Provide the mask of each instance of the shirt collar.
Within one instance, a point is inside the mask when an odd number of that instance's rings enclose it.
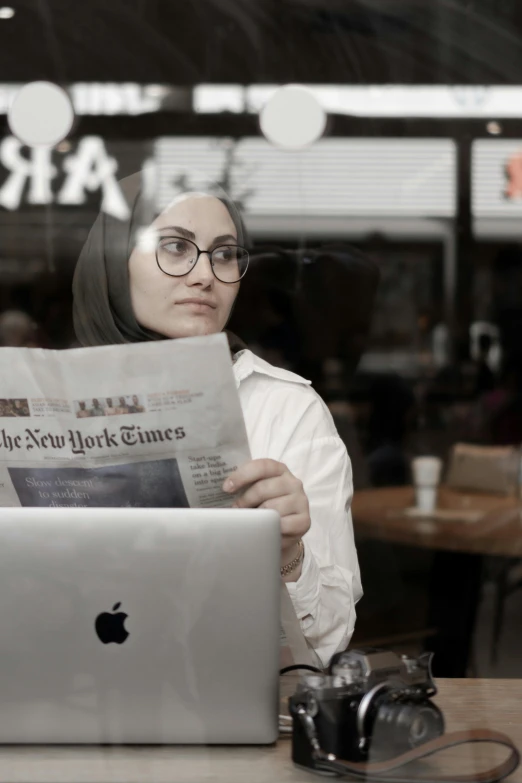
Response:
[[[310,385],[311,381],[307,380],[292,372],[272,365],[254,354],[249,350],[242,350],[235,355],[234,360],[233,369],[237,387],[252,374],[257,373],[277,379],[301,384]]]

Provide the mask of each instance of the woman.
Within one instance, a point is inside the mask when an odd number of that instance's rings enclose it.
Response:
[[[228,477],[223,489],[232,494],[236,508],[272,508],[280,513],[282,530],[281,573],[287,585],[305,637],[325,665],[336,651],[346,648],[352,634],[355,620],[355,604],[362,594],[349,505],[352,494],[351,464],[326,406],[305,380],[258,358],[229,333],[233,366],[253,458]],[[79,259],[73,284],[75,332],[81,345],[97,345],[205,335],[222,331],[228,322],[249,258],[241,248],[247,243],[242,221],[233,203],[202,193],[185,193],[153,221],[145,199],[140,196],[140,177],[136,174],[120,183],[133,212],[128,224],[103,214],[98,217]]]

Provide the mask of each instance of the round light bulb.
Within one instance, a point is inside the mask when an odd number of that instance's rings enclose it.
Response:
[[[502,132],[502,127],[499,122],[495,121],[491,121],[487,123],[486,128],[488,132],[492,135],[500,135]]]
[[[277,89],[269,99],[262,109],[259,117],[261,130],[265,137],[276,146],[288,149],[301,149],[311,145],[321,137],[325,129],[326,123],[326,113],[311,91],[299,85],[287,85]]]
[[[27,83],[16,94],[8,110],[8,122],[11,132],[24,144],[35,147],[41,146],[50,147],[57,145],[68,135],[72,127],[74,119],[74,112],[71,101],[66,91],[54,83],[43,81]]]

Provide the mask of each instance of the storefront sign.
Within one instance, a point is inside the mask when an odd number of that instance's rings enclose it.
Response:
[[[480,239],[520,239],[522,232],[522,139],[482,139],[474,142],[472,150],[472,210],[475,236]]]
[[[129,216],[129,208],[117,181],[118,164],[115,158],[108,154],[103,139],[96,136],[88,136],[80,140],[75,151],[69,154],[60,156],[61,170],[55,165],[56,157],[49,148],[26,148],[13,136],[4,139],[0,144],[0,162],[8,174],[0,184],[0,205],[9,210],[14,210],[20,207],[24,198],[27,204],[36,205],[56,204],[69,206],[84,204],[87,192],[101,191],[101,209],[116,218],[125,219]],[[57,178],[63,182],[58,190],[53,189],[53,182]]]
[[[394,117],[467,118],[520,118],[522,114],[522,86],[442,85],[328,85],[306,84],[306,88],[313,94],[325,111],[334,114],[365,117]],[[199,84],[194,88],[193,107],[196,113],[244,112],[257,113],[280,85]]]
[[[139,115],[145,113],[157,112],[161,109],[163,99],[172,90],[162,85],[141,85],[134,83],[75,83],[66,87],[72,102],[76,115]],[[6,114],[12,100],[22,85],[3,83],[0,87],[0,114]]]
[[[314,218],[319,220],[381,217],[386,218],[453,218],[456,213],[456,146],[450,139],[410,139],[327,138],[300,152],[279,150],[260,137],[246,137],[238,140],[208,137],[161,137],[151,147],[143,144],[135,145],[114,141],[108,145],[99,136],[86,136],[66,155],[45,148],[26,148],[13,136],[0,141],[0,206],[12,211],[24,205],[83,205],[100,193],[103,211],[124,220],[130,212],[117,181],[121,178],[120,165],[127,172],[147,169],[153,182],[150,191],[157,206],[164,209],[181,190],[215,190],[218,185],[242,205],[248,216],[270,219]]]
[[[472,150],[472,207],[475,235],[480,238],[520,238],[522,234],[522,139],[482,139],[474,142]]]
[[[507,184],[505,194],[507,199],[511,200],[518,200],[522,199],[522,148],[510,157],[506,164],[506,170]]]
[[[522,140],[502,139],[495,140],[484,139],[473,142],[473,150],[472,182],[473,186],[473,213],[475,217],[515,217],[519,220],[522,215]]]
[[[154,154],[157,170],[157,192],[160,207],[165,207],[181,189],[204,189],[219,185],[241,204],[250,215],[283,217],[302,216],[347,219],[355,217],[426,217],[453,218],[456,213],[456,145],[451,139],[425,138],[324,138],[302,152],[277,149],[264,139],[257,137],[247,137],[237,140],[207,137],[161,137],[154,144]]]

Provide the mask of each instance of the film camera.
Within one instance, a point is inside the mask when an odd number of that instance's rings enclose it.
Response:
[[[333,657],[327,674],[308,674],[302,677],[296,691],[289,701],[290,712],[293,719],[292,758],[297,765],[323,772],[334,772],[336,761],[359,762],[386,761],[444,734],[444,721],[442,713],[430,700],[436,691],[431,672],[432,653],[426,653],[415,659],[382,650],[368,649],[339,653]]]

